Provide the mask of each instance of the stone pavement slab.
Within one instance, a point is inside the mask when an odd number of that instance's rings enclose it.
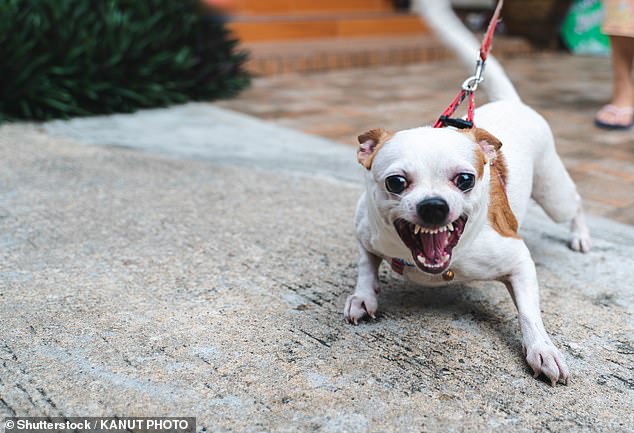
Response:
[[[286,148],[287,130],[201,104],[146,112],[127,117],[95,118],[44,126],[19,124],[0,127],[0,415],[91,416],[197,416],[199,432],[336,432],[587,431],[628,432],[634,424],[633,323],[634,228],[608,220],[590,217],[596,248],[588,255],[575,254],[565,247],[566,228],[551,223],[533,209],[522,233],[534,253],[542,290],[542,307],[547,328],[566,355],[572,372],[570,385],[553,387],[532,377],[521,355],[516,314],[504,286],[494,283],[427,289],[404,284],[384,267],[380,276],[383,284],[379,319],[356,327],[345,324],[340,313],[356,277],[356,255],[351,219],[360,188],[354,163],[345,162],[333,172],[331,158],[354,158],[347,148],[328,142],[321,157],[315,151],[316,138],[294,132],[294,148]],[[181,112],[205,122],[176,128]],[[261,148],[279,156],[279,167],[262,158]],[[311,161],[311,167],[294,168],[288,161]],[[255,135],[260,125],[262,140],[231,141]],[[98,144],[98,136],[109,129],[111,138]],[[223,122],[232,140],[217,134]],[[167,126],[154,134],[151,129],[163,123]]]
[[[166,109],[144,110],[135,113],[72,119],[68,121],[54,121],[44,124],[43,129],[53,136],[70,137],[85,143],[139,149],[145,151],[167,154],[184,158],[202,158],[222,164],[237,164],[276,170],[285,170],[297,173],[321,174],[356,182],[360,175],[354,149],[316,136],[311,136],[290,128],[285,128],[247,115],[201,103],[190,103]]]

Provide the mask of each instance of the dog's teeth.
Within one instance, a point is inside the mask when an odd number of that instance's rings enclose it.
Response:
[[[421,231],[421,227],[419,225],[415,225],[414,233],[417,234]]]
[[[447,227],[449,231],[454,231],[453,223],[449,223]]]

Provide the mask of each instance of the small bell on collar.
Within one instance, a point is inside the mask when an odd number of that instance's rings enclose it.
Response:
[[[454,272],[451,270],[447,270],[442,274],[442,278],[446,281],[452,281],[454,278]]]

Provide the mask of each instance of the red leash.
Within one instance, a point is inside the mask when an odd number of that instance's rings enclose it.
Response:
[[[462,129],[467,128],[471,128],[475,125],[473,120],[475,107],[474,93],[478,86],[483,80],[484,66],[490,50],[493,36],[498,22],[504,0],[499,0],[497,6],[489,24],[480,47],[479,58],[477,62],[474,75],[468,78],[463,82],[461,90],[456,97],[451,103],[442,113],[432,127],[439,128],[447,126],[451,126]],[[467,114],[466,119],[455,118],[451,118],[459,106],[468,96]]]

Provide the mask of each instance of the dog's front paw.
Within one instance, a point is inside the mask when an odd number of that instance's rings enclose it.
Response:
[[[374,319],[376,315],[378,304],[376,296],[372,294],[367,295],[353,294],[347,298],[344,310],[344,317],[349,323],[358,324],[358,321],[367,315]]]
[[[529,365],[533,369],[535,379],[541,374],[544,374],[550,381],[553,387],[558,381],[567,384],[569,377],[569,371],[563,354],[551,343],[544,343],[531,346],[526,349],[526,359]]]

